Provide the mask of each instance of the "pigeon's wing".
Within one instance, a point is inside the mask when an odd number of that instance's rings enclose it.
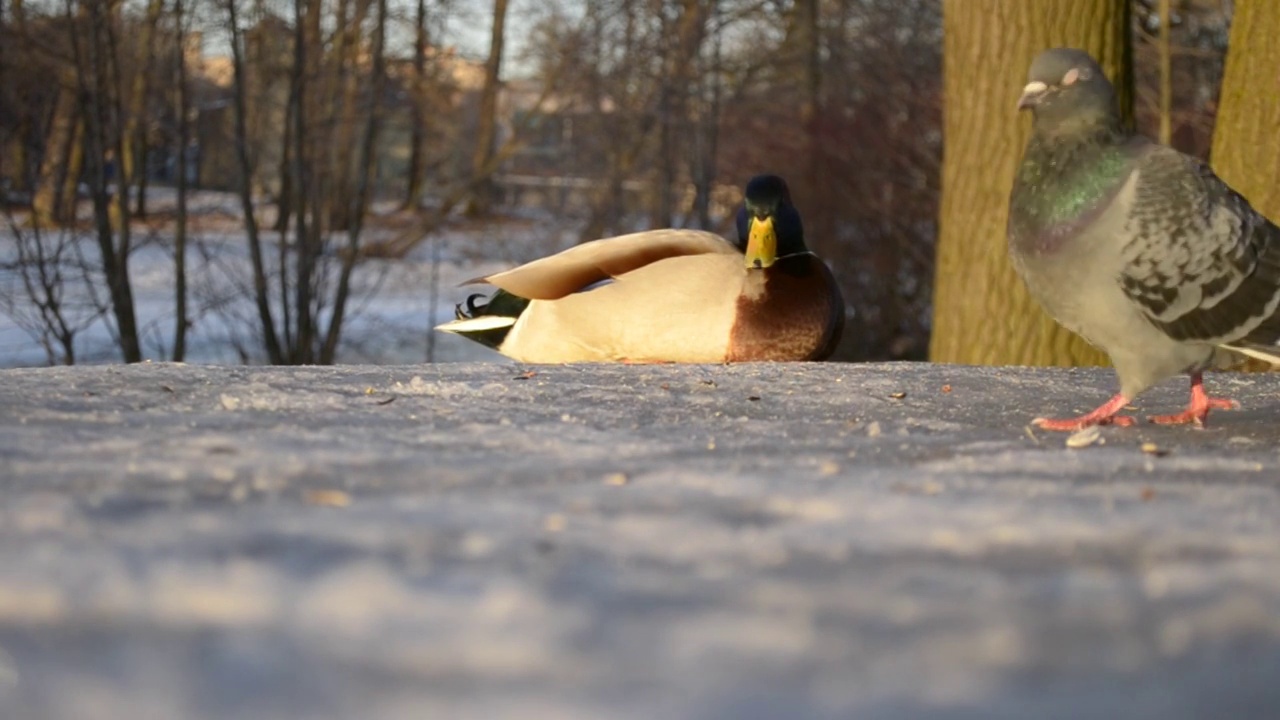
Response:
[[[1206,164],[1168,147],[1152,145],[1139,162],[1137,182],[1124,232],[1123,269],[1118,279],[1123,290],[1153,323],[1174,339],[1220,344],[1242,341],[1273,344],[1280,327],[1275,317],[1280,301],[1280,230],[1212,172]]]

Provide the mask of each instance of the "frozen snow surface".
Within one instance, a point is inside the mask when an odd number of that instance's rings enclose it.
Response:
[[[1240,399],[1243,410],[1214,414],[1208,427],[1103,429],[1100,443],[1069,450],[1060,436],[1026,430],[1031,416],[1086,411],[1112,392],[1109,371],[1000,369],[921,365],[550,366],[474,363],[289,369],[156,364],[0,371],[0,718],[18,720],[545,718],[1276,718],[1280,690],[1280,376],[1212,375],[1210,390]],[[1184,384],[1171,382],[1141,398],[1139,413],[1174,411],[1186,400]]]

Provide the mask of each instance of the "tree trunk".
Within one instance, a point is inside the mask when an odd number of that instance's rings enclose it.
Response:
[[[295,24],[294,66],[291,80],[294,124],[294,149],[296,262],[294,300],[296,334],[288,350],[288,363],[300,365],[313,363],[317,330],[314,304],[317,262],[319,258],[320,221],[322,216],[319,170],[319,140],[313,136],[324,111],[318,98],[320,89],[307,82],[307,77],[319,68],[322,48],[321,15],[322,3],[318,0],[294,0]]]
[[[82,115],[78,115],[73,125],[70,140],[63,148],[63,155],[57,166],[58,175],[55,181],[58,189],[53,207],[54,221],[62,226],[74,223],[77,211],[81,178],[84,170],[85,136],[85,121]]]
[[[406,193],[402,209],[415,209],[421,204],[423,188],[423,169],[425,150],[426,96],[425,57],[428,45],[426,0],[416,0],[414,56],[413,61],[414,70],[411,103],[411,128],[410,153]]]
[[[1157,39],[1159,54],[1160,93],[1159,98],[1159,122],[1158,141],[1163,144],[1170,144],[1172,139],[1172,89],[1171,0],[1158,0],[1159,33]]]
[[[494,15],[489,53],[485,68],[485,79],[480,100],[476,142],[472,165],[473,174],[478,180],[467,207],[467,214],[473,216],[487,213],[492,202],[493,186],[488,170],[494,154],[497,131],[497,99],[504,40],[504,31],[508,0],[494,0]]]
[[[723,70],[721,60],[721,40],[723,33],[717,28],[713,40],[711,56],[699,77],[703,86],[700,93],[699,115],[694,137],[696,150],[691,154],[690,173],[694,187],[693,214],[696,226],[701,229],[711,229],[712,223],[710,212],[712,191],[717,172],[717,162],[723,81]],[[712,0],[710,20],[714,28],[719,22],[720,0]]]
[[[1280,166],[1280,105],[1275,100],[1280,87],[1280,46],[1274,41],[1280,30],[1280,6],[1272,0],[1236,0],[1211,151],[1212,164],[1216,173],[1273,221],[1280,221],[1280,183],[1276,183],[1276,168]]]
[[[370,102],[366,106],[368,115],[360,148],[360,160],[353,194],[348,212],[348,247],[343,259],[330,320],[318,361],[323,364],[333,364],[336,360],[336,354],[350,291],[350,278],[359,255],[359,240],[368,206],[376,167],[376,148],[382,113],[381,104],[385,86],[385,36],[387,9],[387,0],[377,0],[377,22],[372,43],[372,75]]]
[[[287,236],[291,214],[294,193],[293,182],[293,160],[292,156],[293,142],[292,136],[294,125],[292,113],[295,109],[291,101],[286,108],[282,133],[280,157],[278,194],[276,203],[277,215],[273,229],[280,234],[282,240]]]
[[[140,219],[145,219],[147,212],[146,196],[149,184],[148,180],[147,165],[149,161],[149,144],[145,133],[141,133],[138,138],[136,150],[138,170],[135,174],[136,189],[135,194],[135,209],[131,216]]]
[[[672,71],[672,57],[675,53],[672,26],[666,14],[663,1],[659,0],[658,56],[656,61],[660,74],[656,79],[657,102],[654,110],[657,120],[657,145],[654,160],[654,173],[649,206],[649,226],[655,228],[668,228],[672,221],[671,199],[675,165],[673,144],[675,131],[673,120],[674,111],[674,96],[678,82]]]
[[[1129,3],[1121,0],[946,0],[944,7],[944,159],[930,359],[939,362],[983,364],[1072,365],[1104,363],[1104,355],[1050,319],[1030,296],[1009,263],[1006,240],[1007,213],[1012,181],[1030,131],[1030,117],[1019,118],[1014,105],[1033,57],[1044,49],[1057,46],[1079,47],[1093,53],[1116,84],[1123,114],[1131,118],[1132,86]]]
[[[13,168],[12,175],[15,182],[15,189],[29,191],[33,189],[34,183],[30,165],[30,149],[35,143],[34,124],[31,112],[23,112],[20,116],[15,134],[15,140],[12,144],[13,158]],[[27,33],[26,15],[23,0],[11,0],[10,25],[16,36],[13,46],[6,48],[6,52],[13,52],[16,57],[25,58],[30,56],[30,40]]]
[[[37,176],[33,201],[33,222],[42,228],[55,224],[58,199],[61,193],[62,179],[66,169],[66,162],[75,141],[77,121],[77,102],[74,81],[68,82],[64,81],[58,88],[52,119],[46,135],[47,140]]]
[[[183,0],[175,0],[173,12],[176,31],[176,49],[174,56],[176,75],[176,110],[178,129],[176,156],[178,161],[174,256],[175,268],[175,336],[172,354],[173,361],[182,362],[185,358],[187,331],[190,325],[187,308],[186,256],[187,234],[187,174],[185,164],[186,153],[190,138],[188,84],[188,73],[185,61],[185,22]],[[139,193],[139,203],[145,194],[145,188]]]
[[[15,174],[9,170],[7,161],[10,151],[8,137],[5,142],[0,144],[0,182],[8,176],[17,177],[21,173]],[[8,86],[8,66],[10,61],[7,56],[8,42],[0,43],[0,87]],[[10,30],[3,0],[0,0],[0,30]],[[0,135],[7,135],[7,133],[0,133]],[[17,146],[21,143],[13,143]]]
[[[803,89],[798,115],[799,127],[803,133],[803,175],[794,179],[792,185],[800,197],[822,198],[824,182],[822,168],[825,155],[818,124],[820,109],[821,71],[821,35],[819,31],[820,0],[797,0],[794,10],[791,50],[798,56],[795,60],[799,66],[799,77]],[[825,240],[833,235],[833,229],[823,223],[821,214],[806,224],[812,249],[820,254],[829,255]]]
[[[115,105],[119,98],[112,88],[112,59],[109,55],[111,12],[114,8],[88,2],[88,13],[82,27],[75,23],[69,25],[73,34],[88,30],[84,39],[84,53],[80,51],[81,37],[72,38],[80,81],[81,111],[85,120],[86,160],[94,210],[95,223],[103,273],[109,292],[112,312],[116,322],[116,340],[126,362],[139,362],[142,358],[131,286],[128,271],[129,249],[127,235],[123,229],[118,245],[112,225],[113,207],[118,209],[120,200],[110,197],[108,185],[108,164],[111,151],[118,151],[119,127],[108,122],[118,116]],[[116,172],[117,196],[122,192]],[[127,217],[123,217],[123,226],[127,229]]]
[[[669,227],[673,222],[676,211],[676,197],[684,194],[680,192],[681,179],[678,172],[681,154],[688,151],[684,140],[688,133],[689,101],[693,67],[705,36],[709,5],[702,0],[679,0],[679,12],[672,24],[664,28],[660,42],[662,49],[662,73],[658,95],[659,138],[657,179],[650,223],[655,227]]]
[[[241,45],[243,36],[239,27],[236,0],[228,0],[227,4],[233,65],[233,93],[235,148],[240,174],[238,188],[253,271],[255,301],[261,326],[263,344],[271,364],[282,364],[283,354],[276,332],[269,301],[269,288],[266,276],[259,231],[251,191],[253,168],[248,146],[246,86],[247,81]]]
[[[132,185],[136,179],[137,168],[141,165],[141,171],[145,175],[145,143],[141,121],[145,108],[145,102],[150,82],[150,73],[155,53],[153,49],[156,28],[164,6],[163,0],[149,0],[140,34],[136,39],[136,48],[141,52],[129,89],[128,104],[125,110],[123,137],[123,151],[120,161],[119,185],[123,187]],[[145,212],[145,184],[139,182],[139,196],[136,213],[140,218]]]
[[[356,0],[354,17],[347,21],[346,27],[339,35],[340,40],[334,51],[331,95],[332,99],[330,106],[341,108],[332,131],[336,139],[329,143],[331,154],[329,169],[330,177],[328,205],[331,230],[348,230],[353,219],[349,212],[354,208],[351,199],[358,181],[353,172],[358,145],[357,132],[367,108],[358,106],[357,100],[362,90],[360,82],[364,75],[362,58],[366,49],[362,29],[372,4],[369,0]]]
[[[117,245],[121,257],[127,261],[132,245],[129,201],[131,185],[128,170],[132,165],[128,144],[126,119],[129,115],[123,101],[125,92],[120,63],[121,54],[118,40],[119,30],[123,23],[122,12],[123,1],[109,4],[110,11],[103,29],[107,44],[107,70],[109,74],[110,88],[107,95],[111,99],[110,111],[115,120],[112,124],[110,140],[112,153],[116,159],[115,166],[115,185],[113,197],[112,213],[118,235]]]

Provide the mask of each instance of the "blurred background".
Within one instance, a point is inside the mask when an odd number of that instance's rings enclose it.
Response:
[[[727,234],[743,182],[768,170],[788,178],[812,248],[831,264],[843,287],[849,319],[837,360],[924,359],[929,355],[944,143],[944,4],[939,0],[107,0],[0,1],[0,366],[151,360],[260,363],[409,362],[501,359],[478,345],[429,331],[467,295],[459,281],[598,237],[660,226],[699,227]],[[1113,8],[1126,26],[1136,127],[1202,158],[1209,153],[1235,2],[1227,0],[1074,0]],[[1006,68],[1008,114],[982,120],[993,137],[1014,135],[1023,67]],[[948,74],[969,72],[949,61]]]

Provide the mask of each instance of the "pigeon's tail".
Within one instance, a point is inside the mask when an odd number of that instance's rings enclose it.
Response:
[[[1231,345],[1223,344],[1220,347],[1240,354],[1275,366],[1280,367],[1280,348],[1254,345]]]
[[[478,304],[477,299],[485,297],[481,294],[474,294],[468,297],[466,301],[455,306],[455,320],[436,326],[436,330],[460,335],[497,350],[530,302],[530,300],[499,290],[486,301]]]

